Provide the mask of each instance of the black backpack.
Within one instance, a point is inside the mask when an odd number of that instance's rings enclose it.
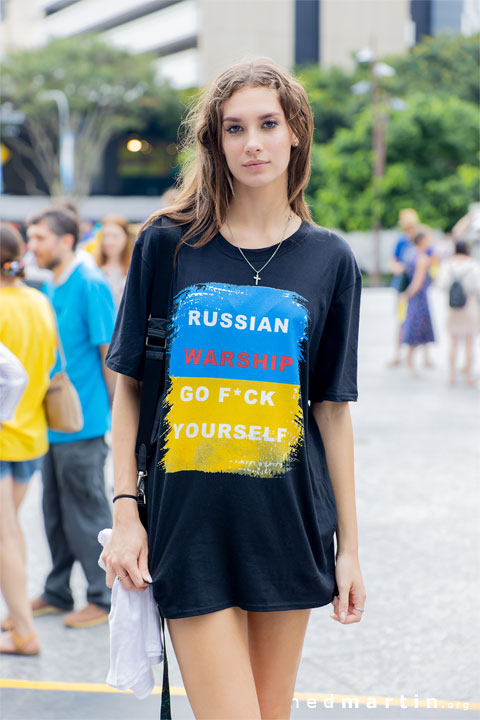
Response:
[[[449,306],[452,308],[460,308],[465,306],[467,300],[467,296],[461,280],[457,278],[458,279],[454,279],[450,286],[449,291]]]

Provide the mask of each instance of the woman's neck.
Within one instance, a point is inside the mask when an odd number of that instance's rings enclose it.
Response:
[[[105,263],[104,263],[102,267],[105,267],[111,269],[123,269],[123,265],[120,259],[107,259]]]
[[[0,288],[13,287],[21,287],[25,286],[21,279],[16,277],[14,278],[7,278],[0,276]]]
[[[227,211],[226,221],[219,231],[231,241],[233,232],[235,244],[244,247],[266,247],[277,243],[297,230],[302,219],[294,215],[289,205],[286,192],[279,193],[277,188],[268,187],[262,188],[248,188],[244,186],[235,187],[235,195]],[[292,219],[287,223],[290,212],[292,212]],[[228,229],[228,224],[232,231]]]

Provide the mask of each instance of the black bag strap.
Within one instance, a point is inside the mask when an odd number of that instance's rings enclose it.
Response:
[[[146,345],[138,430],[135,451],[137,458],[138,482],[137,492],[145,498],[147,467],[154,451],[154,439],[156,435],[155,424],[159,422],[160,413],[156,412],[159,399],[165,383],[165,363],[166,341],[170,291],[173,272],[174,253],[182,234],[182,229],[164,217],[161,218],[162,227],[176,227],[178,232],[159,232],[159,241],[165,244],[157,256],[162,261],[156,263],[150,310],[145,341]],[[163,649],[163,674],[160,716],[161,720],[171,720],[171,713],[168,666],[165,637],[165,619],[159,608]]]
[[[156,266],[147,329],[144,368],[139,420],[135,451],[139,472],[146,473],[148,462],[153,454],[152,439],[156,410],[155,399],[159,397],[159,393],[163,388],[165,380],[164,364],[166,344],[166,336],[170,289],[173,271],[173,258],[176,247],[181,237],[182,228],[162,217],[162,227],[176,227],[177,232],[168,231],[159,233],[159,240],[164,246],[157,256],[162,259]]]

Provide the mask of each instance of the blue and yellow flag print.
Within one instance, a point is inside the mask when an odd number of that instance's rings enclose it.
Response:
[[[167,473],[186,471],[245,474],[261,477],[272,477],[284,474],[294,461],[304,438],[304,428],[300,389],[299,369],[308,326],[308,315],[305,298],[293,292],[266,287],[242,286],[218,283],[190,285],[175,296],[168,340],[169,374],[170,379],[164,402],[165,412],[162,466]]]

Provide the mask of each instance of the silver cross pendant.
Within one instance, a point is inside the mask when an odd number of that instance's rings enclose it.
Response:
[[[254,275],[254,279],[257,286],[258,284],[258,283],[261,279],[261,278],[258,273],[258,271],[257,270],[255,277]]]

